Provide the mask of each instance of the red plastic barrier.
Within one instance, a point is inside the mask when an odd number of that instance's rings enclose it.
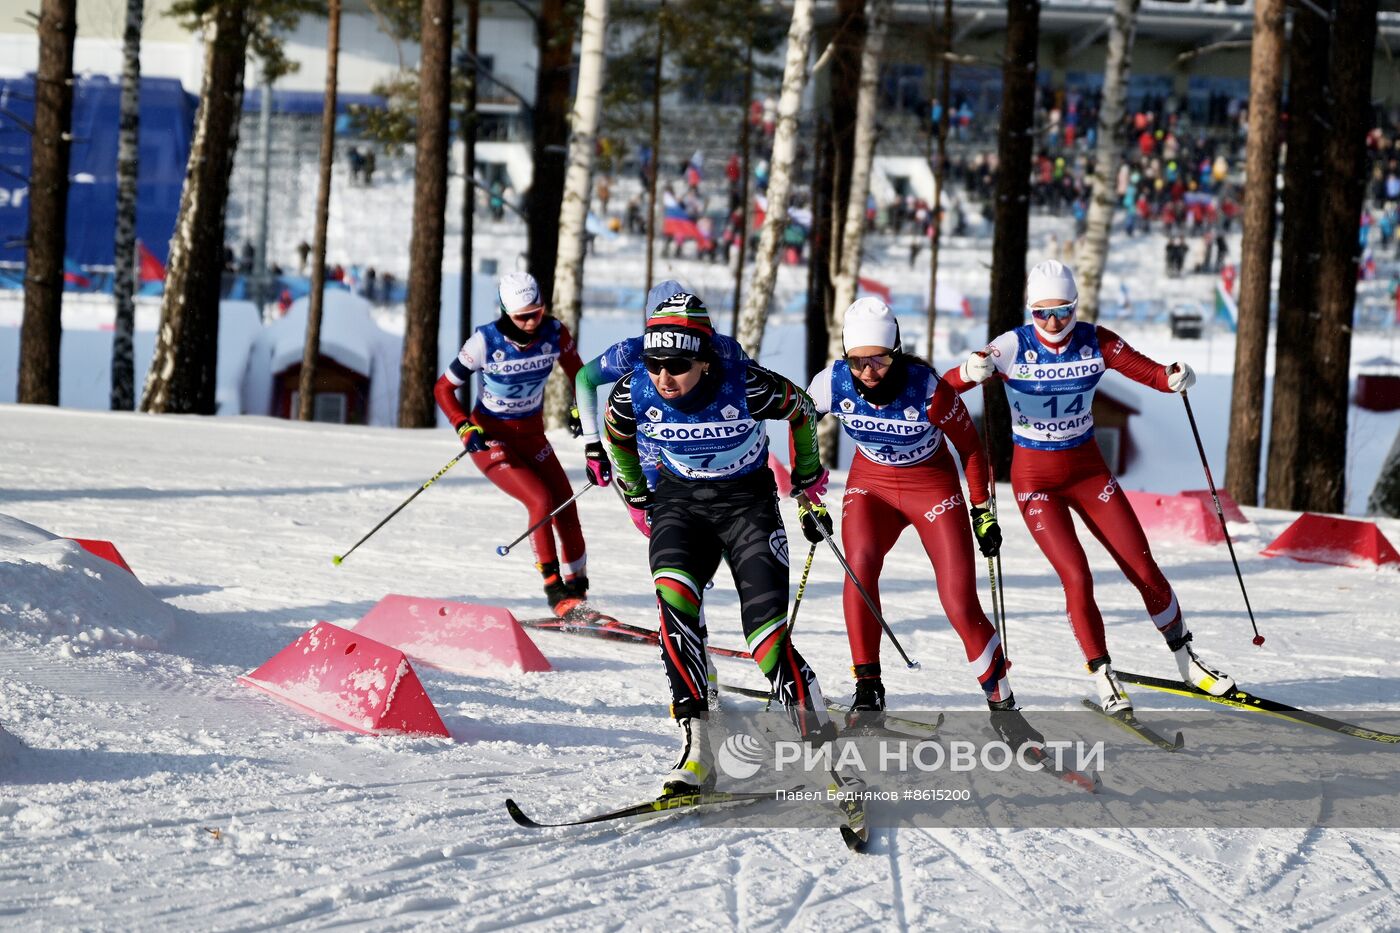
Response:
[[[383,598],[356,624],[355,631],[395,646],[415,660],[443,670],[459,673],[494,673],[505,667],[526,672],[543,672],[553,670],[550,664],[512,614],[502,607],[461,603],[391,594]]]
[[[402,733],[450,736],[403,651],[326,622],[319,622],[259,668],[239,677],[239,681],[337,727],[365,734]]]
[[[135,574],[112,542],[106,540],[71,538],[85,550],[118,566],[130,573]]]
[[[788,468],[777,458],[776,454],[770,451],[768,465],[774,474],[779,494],[783,498],[790,496],[792,488],[791,474]]]
[[[1217,493],[1223,515],[1228,523],[1248,524],[1249,520],[1229,493],[1219,489]],[[1214,505],[1210,491],[1206,490],[1189,490],[1181,492],[1180,496],[1199,499],[1208,511],[1214,514]]]
[[[1349,519],[1305,512],[1260,553],[1270,557],[1286,556],[1297,560],[1347,566],[1381,566],[1400,565],[1400,556],[1374,522]]]
[[[1168,535],[1209,544],[1222,543],[1225,539],[1213,506],[1194,497],[1169,495],[1137,491],[1125,491],[1132,507],[1149,538],[1156,540]]]

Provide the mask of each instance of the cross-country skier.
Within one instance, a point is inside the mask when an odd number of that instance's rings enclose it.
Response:
[[[1024,300],[1033,322],[1004,333],[943,376],[960,393],[994,375],[1004,380],[1011,409],[1014,450],[1011,477],[1020,510],[1035,540],[1060,577],[1066,595],[1068,617],[1097,688],[1103,709],[1110,714],[1131,712],[1131,702],[1113,671],[1102,618],[1094,599],[1092,573],[1073,526],[1071,512],[1077,513],[1094,536],[1104,545],[1142,597],[1148,614],[1174,655],[1182,680],[1216,696],[1234,689],[1234,679],[1203,664],[1195,652],[1175,594],[1153,557],[1138,519],[1094,441],[1092,405],[1096,385],[1108,369],[1115,370],[1134,381],[1162,392],[1183,392],[1195,383],[1194,372],[1185,362],[1164,366],[1139,353],[1106,327],[1074,320],[1079,294],[1071,270],[1052,259],[1038,264],[1029,273]]]
[[[628,508],[650,516],[650,563],[659,606],[661,652],[671,692],[671,712],[684,734],[680,759],[664,779],[663,794],[683,793],[712,784],[708,726],[707,664],[699,622],[704,585],[725,557],[741,599],[741,617],[748,647],[803,737],[826,739],[834,733],[816,677],[790,641],[788,629],[788,548],[773,474],[768,465],[765,420],[786,420],[792,427],[796,451],[792,488],[817,498],[824,489],[827,475],[818,460],[810,399],[791,382],[747,360],[719,360],[714,351],[714,333],[707,310],[693,294],[678,293],[660,304],[647,319],[642,358],[614,387],[605,410],[607,443]],[[654,488],[648,487],[638,450],[639,437],[653,444],[660,460]]]
[[[819,416],[831,413],[857,445],[843,499],[841,535],[851,569],[878,606],[878,584],[885,557],[906,527],[914,526],[932,563],[942,608],[963,642],[966,657],[992,711],[993,726],[1015,748],[1028,738],[1042,742],[1015,707],[1000,639],[979,604],[966,506],[957,468],[944,437],[956,447],[968,479],[973,532],[984,556],[996,556],[1002,533],[990,510],[985,455],[971,417],[956,393],[923,360],[902,350],[897,322],[891,310],[877,298],[867,297],[856,300],[843,314],[843,355],[814,378],[808,390]],[[886,707],[880,664],[881,628],[852,581],[845,581],[843,604],[856,684],[853,711],[880,711]],[[831,525],[824,508],[816,506],[815,515],[803,514],[804,532],[813,520]]]
[[[582,365],[572,336],[562,323],[546,312],[536,280],[529,273],[513,272],[502,277],[499,286],[500,315],[497,320],[476,329],[434,387],[435,399],[483,474],[505,492],[525,505],[531,525],[572,496],[570,483],[543,431],[542,408],[546,381],[557,361],[572,381]],[[575,507],[571,505],[531,534],[531,544],[543,579],[546,598],[555,613],[562,616],[582,605],[588,593],[585,544]],[[480,373],[479,392],[470,416],[462,410],[455,393],[475,371]]]

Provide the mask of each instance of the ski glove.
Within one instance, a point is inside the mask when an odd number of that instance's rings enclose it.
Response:
[[[992,512],[986,508],[972,507],[971,516],[974,532],[979,549],[984,557],[992,558],[998,555],[1002,540],[1002,533],[996,518]]]
[[[578,407],[575,405],[570,408],[568,423],[568,428],[572,437],[577,438],[583,436],[583,428]],[[605,483],[598,485],[606,485]]]
[[[804,535],[811,544],[819,544],[833,533],[833,523],[827,508],[819,503],[811,505],[800,505],[798,511],[799,518]]]
[[[1168,389],[1173,392],[1184,392],[1192,387],[1196,381],[1195,374],[1189,364],[1181,362],[1171,364],[1167,368],[1167,381]]]
[[[991,376],[995,370],[993,363],[986,353],[981,351],[973,351],[960,368],[960,374],[964,380],[973,384],[979,384]]]
[[[652,493],[643,483],[637,492],[629,492],[622,488],[622,484],[618,483],[620,494],[629,512],[630,517],[635,527],[646,537],[650,538],[650,521],[649,510],[652,504]]]
[[[608,486],[612,478],[612,471],[610,462],[599,440],[585,444],[586,471],[590,484],[602,487]]]
[[[829,477],[827,469],[819,467],[814,474],[800,474],[795,467],[791,475],[792,495],[806,494],[809,499],[815,501],[825,494]]]
[[[457,430],[460,439],[468,452],[475,453],[487,450],[489,445],[482,428],[469,422],[464,422]]]

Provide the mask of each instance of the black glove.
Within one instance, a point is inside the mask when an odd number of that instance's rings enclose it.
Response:
[[[578,407],[575,404],[570,410],[568,424],[568,428],[572,437],[577,438],[583,436],[583,428]]]
[[[809,474],[799,473],[798,469],[794,468],[790,476],[792,488],[791,495],[795,497],[805,492],[810,499],[817,500],[825,494],[829,478],[828,470],[819,466],[816,472]]]
[[[818,503],[810,506],[799,505],[798,513],[804,536],[810,543],[819,544],[833,533],[833,523],[827,508]]]
[[[1002,533],[996,518],[991,511],[985,508],[972,507],[971,512],[972,525],[979,549],[984,557],[994,557],[998,555],[1002,540]]]
[[[611,464],[599,440],[585,444],[586,471],[589,483],[596,486],[606,487],[610,482],[612,477]]]
[[[481,452],[487,450],[489,445],[482,429],[468,421],[458,427],[457,432],[468,452],[472,453]]]

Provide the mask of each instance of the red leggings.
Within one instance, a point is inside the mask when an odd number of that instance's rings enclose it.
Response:
[[[1086,555],[1077,537],[1070,512],[1077,513],[1094,536],[1107,549],[1129,581],[1139,590],[1149,616],[1168,640],[1184,632],[1175,594],[1152,555],[1146,536],[1125,494],[1104,462],[1097,443],[1091,439],[1075,448],[1051,451],[1017,447],[1013,455],[1012,482],[1020,510],[1031,533],[1060,578],[1066,597],[1068,618],[1086,660],[1108,657],[1103,620],[1093,596],[1093,579]]]
[[[989,700],[1001,700],[1010,694],[1000,639],[979,604],[970,521],[956,466],[945,444],[927,461],[902,468],[876,464],[857,450],[848,477],[842,512],[842,537],[851,569],[878,606],[880,602],[878,583],[885,557],[906,527],[913,524],[933,565],[939,597],[947,617],[964,644],[967,659]],[[849,578],[843,592],[843,605],[853,664],[878,663],[882,630]]]
[[[541,433],[513,432],[508,422],[488,418],[477,412],[475,417],[492,445],[488,450],[472,454],[471,459],[480,471],[495,485],[527,507],[529,525],[539,522],[573,494],[570,483],[547,438]],[[537,563],[550,563],[560,559],[562,572],[566,580],[585,573],[585,545],[576,507],[572,504],[531,534],[531,543]],[[558,533],[562,560],[555,546],[554,533]]]

